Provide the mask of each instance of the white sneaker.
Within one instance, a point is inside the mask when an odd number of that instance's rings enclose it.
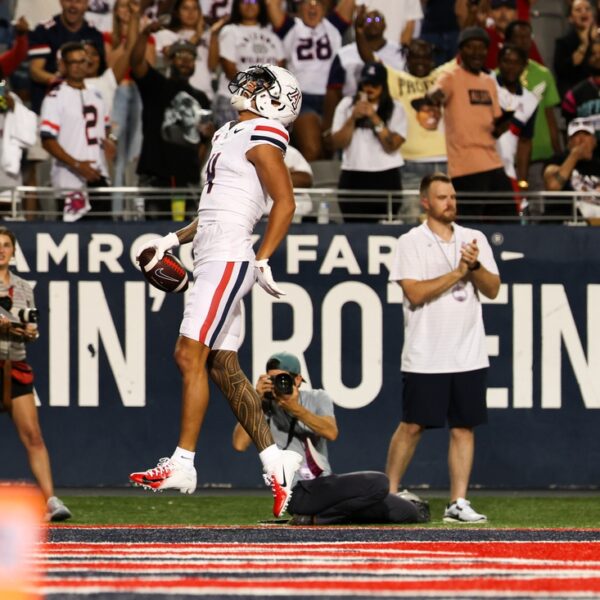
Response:
[[[264,468],[265,473],[264,477],[265,481],[271,488],[274,496],[273,513],[275,517],[280,517],[285,511],[291,498],[295,473],[300,467],[302,463],[302,459],[301,455],[293,451],[287,450],[282,450],[279,459]]]
[[[487,522],[487,517],[484,515],[476,512],[471,506],[470,502],[463,498],[459,498],[454,502],[450,503],[445,510],[443,520],[444,522],[461,523],[482,523]]]
[[[197,476],[194,466],[187,467],[170,458],[161,458],[156,467],[147,470],[142,472],[134,472],[129,475],[129,479],[135,484],[154,491],[168,489],[178,489],[182,493],[192,494],[196,490]]]
[[[66,520],[72,517],[72,515],[70,511],[58,497],[53,496],[48,499],[47,504],[47,512],[45,517],[47,521],[57,522]]]

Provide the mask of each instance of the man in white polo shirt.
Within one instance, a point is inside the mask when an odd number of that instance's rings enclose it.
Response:
[[[398,238],[389,280],[398,282],[403,291],[404,343],[402,355],[403,387],[403,409],[401,423],[391,438],[386,469],[390,484],[390,492],[397,493],[400,482],[411,460],[424,429],[444,427],[447,421],[450,430],[449,456],[450,500],[444,514],[444,521],[474,523],[487,521],[486,516],[475,512],[466,498],[474,451],[474,427],[487,421],[486,394],[486,378],[489,362],[485,347],[485,335],[479,294],[495,299],[500,287],[500,276],[489,244],[482,232],[456,225],[456,194],[450,178],[442,173],[434,173],[423,178],[420,187],[421,203],[427,215],[426,222]]]

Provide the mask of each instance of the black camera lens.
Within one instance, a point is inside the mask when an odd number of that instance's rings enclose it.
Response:
[[[22,323],[37,323],[39,314],[38,310],[33,308],[23,308],[18,311],[18,317]]]
[[[271,378],[272,380],[275,391],[280,395],[289,395],[293,393],[294,383],[294,378],[288,373],[280,373]]]

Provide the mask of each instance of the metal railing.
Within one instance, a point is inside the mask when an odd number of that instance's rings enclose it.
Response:
[[[522,207],[527,200],[527,210],[518,212],[514,193],[460,193],[457,219],[462,222],[490,222],[511,224],[546,223],[564,223],[574,225],[596,224],[600,219],[600,194],[592,192],[519,192],[518,197]],[[357,191],[332,188],[295,189],[297,208],[295,221],[325,223],[379,222],[384,224],[417,223],[422,215],[417,190],[391,191]],[[103,187],[90,189],[86,192],[94,209],[87,216],[117,221],[139,221],[160,219],[186,221],[195,216],[201,192],[200,188]],[[67,195],[74,191],[47,187],[20,186],[0,189],[0,216],[8,220],[62,220],[62,203]],[[484,204],[487,208],[485,216],[477,215],[476,207]],[[39,207],[33,210],[27,207],[34,201]]]

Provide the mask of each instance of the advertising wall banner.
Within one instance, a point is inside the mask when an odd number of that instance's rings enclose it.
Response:
[[[40,316],[40,339],[28,347],[43,430],[58,486],[126,486],[128,472],[147,468],[174,451],[178,438],[181,380],[172,356],[186,295],[162,293],[145,282],[135,263],[136,248],[146,241],[179,227],[169,222],[118,223],[78,223],[76,227],[55,223],[11,223],[19,243],[15,271],[32,283]],[[501,273],[502,285],[498,298],[483,304],[489,357],[488,424],[477,429],[472,485],[493,488],[594,487],[600,480],[600,237],[594,228],[495,226],[480,227],[488,237]],[[244,301],[244,334],[239,363],[254,383],[272,353],[284,350],[299,356],[306,386],[326,389],[335,400],[340,436],[329,448],[334,471],[384,470],[388,442],[400,420],[402,396],[400,361],[403,339],[402,288],[388,280],[395,241],[408,226],[296,224],[270,262],[275,280],[287,293],[277,300],[256,285]],[[261,486],[260,463],[253,448],[240,455],[230,447],[235,419],[220,391],[213,389],[196,459],[200,486]],[[425,432],[403,485],[447,488],[447,428]],[[6,414],[0,446],[3,457],[3,478],[29,478],[26,457]],[[176,250],[191,274],[193,262],[190,243]]]

